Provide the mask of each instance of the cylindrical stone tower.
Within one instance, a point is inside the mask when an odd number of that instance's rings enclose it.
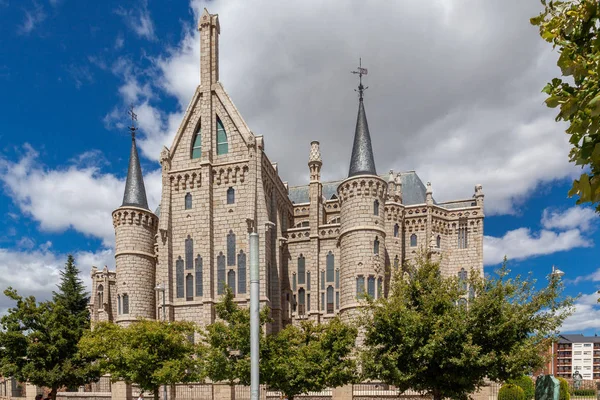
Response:
[[[340,203],[340,249],[341,259],[340,280],[341,285],[340,314],[343,320],[347,321],[357,315],[357,309],[364,294],[377,298],[383,295],[383,284],[385,276],[385,248],[384,209],[387,193],[387,184],[385,180],[377,176],[363,100],[363,89],[362,82],[359,86],[359,108],[348,178],[338,186],[338,196]]]
[[[115,248],[116,270],[117,314],[115,321],[119,324],[126,326],[140,317],[148,319],[155,319],[155,278],[156,260],[154,252],[154,245],[158,224],[158,218],[149,210],[146,195],[140,163],[135,142],[135,128],[132,127],[132,140],[129,166],[124,195],[123,204],[112,213],[115,232],[116,243]]]

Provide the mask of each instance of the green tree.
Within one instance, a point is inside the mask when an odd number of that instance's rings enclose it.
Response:
[[[225,287],[225,292],[222,298],[216,305],[216,314],[219,320],[207,326],[203,334],[203,344],[198,347],[198,357],[201,361],[204,374],[214,382],[226,382],[233,386],[236,382],[242,385],[250,385],[250,314],[248,309],[239,307],[234,301],[234,295],[229,287]],[[261,311],[260,320],[261,326],[269,320],[267,308]],[[261,348],[264,341],[264,337],[261,330],[260,338],[261,342]]]
[[[600,89],[599,81],[600,71],[600,7],[597,0],[556,0],[552,1],[540,0],[544,8],[539,15],[531,19],[532,24],[539,27],[540,36],[558,50],[559,56],[557,64],[566,79],[555,78],[543,88],[543,92],[547,94],[546,105],[552,108],[559,107],[560,110],[556,117],[557,121],[565,121],[569,124],[566,132],[570,137],[571,151],[569,160],[585,169],[578,180],[574,180],[569,196],[578,195],[577,204],[590,202],[596,205],[596,210],[600,212]]]
[[[531,377],[526,375],[522,375],[518,377],[507,381],[508,384],[513,384],[519,386],[523,391],[525,396],[525,400],[533,400],[535,396],[535,385]]]
[[[2,328],[0,332],[0,373],[5,376],[12,376],[21,381],[28,381],[36,385],[50,388],[50,397],[54,400],[59,387],[76,387],[98,379],[99,373],[97,368],[78,352],[77,343],[82,336],[89,328],[89,316],[87,310],[88,297],[81,282],[78,277],[79,271],[74,263],[73,257],[69,256],[65,268],[61,273],[61,281],[51,301],[37,303],[33,296],[23,298],[12,287],[4,291],[5,295],[16,302],[16,306],[9,309],[7,314],[0,321]]]
[[[145,320],[140,319],[127,327],[122,327],[113,323],[105,322],[95,325],[93,330],[86,332],[79,343],[80,351],[88,357],[93,359],[103,373],[110,373],[113,381],[121,380],[139,385],[142,390],[153,392],[154,398],[158,400],[159,386],[185,382],[197,381],[201,379],[195,356],[195,345],[188,339],[194,332],[194,325],[189,322],[169,322]]]
[[[408,266],[409,277],[394,276],[389,297],[372,301],[366,310],[365,341],[366,348],[362,357],[364,370],[367,377],[381,380],[405,390],[410,388],[431,394],[437,400],[444,398],[464,399],[482,385],[485,377],[495,381],[504,381],[531,371],[544,364],[543,350],[547,348],[547,339],[553,334],[572,310],[573,299],[561,299],[562,285],[558,276],[551,276],[546,287],[536,291],[533,279],[509,278],[509,272],[505,265],[497,271],[497,277],[485,280],[472,270],[468,282],[476,295],[467,302],[470,292],[454,277],[445,278],[441,274],[438,264],[423,257],[417,259],[416,266]]]
[[[320,391],[328,387],[337,387],[354,381],[357,377],[356,361],[350,357],[357,335],[357,330],[341,322],[337,317],[325,324],[318,324],[311,322],[302,322],[298,325],[289,325],[278,333],[267,337],[266,343],[262,353],[261,377],[269,387],[283,392],[289,400],[293,399],[297,395],[311,391]]]

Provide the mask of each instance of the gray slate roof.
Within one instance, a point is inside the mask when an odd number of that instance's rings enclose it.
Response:
[[[559,336],[559,343],[600,343],[600,337],[594,336],[585,336],[582,334],[563,334]]]
[[[148,209],[148,206],[142,172],[136,145],[134,136],[132,139],[129,164],[122,206],[133,206]]]
[[[414,171],[408,171],[401,174],[403,205],[423,204],[426,200],[426,187],[418,176]],[[289,187],[289,197],[293,204],[308,203],[309,201],[309,185]],[[323,187],[322,189],[323,195],[327,200],[331,199],[334,194],[337,196],[337,188],[343,180],[336,180],[338,181],[327,182],[323,182]],[[388,175],[380,176],[385,179],[386,179]]]
[[[348,177],[360,175],[377,175],[375,165],[370,135],[362,95],[362,91],[359,103],[359,107],[353,145]]]

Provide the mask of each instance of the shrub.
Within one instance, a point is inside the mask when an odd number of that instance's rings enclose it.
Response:
[[[529,376],[523,375],[519,377],[506,382],[512,384],[519,386],[524,392],[525,398],[527,400],[533,400],[535,396],[535,386],[533,380]]]
[[[499,391],[498,396],[498,400],[525,400],[525,394],[522,388],[514,384],[508,383],[503,385]]]
[[[570,400],[569,388],[567,380],[563,378],[559,377],[557,379],[559,380],[560,384],[559,396],[559,400]]]
[[[596,395],[596,390],[594,389],[577,389],[572,391],[574,396],[595,397]]]

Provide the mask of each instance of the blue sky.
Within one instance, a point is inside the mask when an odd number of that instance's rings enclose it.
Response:
[[[600,309],[596,305],[600,268],[597,261],[598,217],[589,207],[580,207],[565,195],[579,170],[568,163],[568,144],[563,125],[554,122],[554,110],[546,110],[540,90],[557,73],[556,56],[527,22],[540,9],[535,2],[430,0],[398,2],[312,1],[284,4],[267,1],[178,1],[82,2],[71,0],[0,0],[0,182],[0,207],[4,228],[0,234],[0,288],[10,285],[41,298],[50,296],[67,253],[74,253],[86,279],[92,265],[114,267],[111,211],[120,205],[129,151],[126,110],[130,103],[136,107],[140,129],[139,142],[150,206],[157,207],[160,193],[159,151],[170,142],[199,80],[199,43],[195,27],[199,11],[206,7],[221,20],[221,80],[254,133],[264,135],[269,158],[278,163],[281,177],[293,185],[308,182],[307,158],[310,140],[321,140],[324,179],[340,179],[346,172],[356,114],[355,77],[350,74],[360,56],[368,69],[366,107],[379,172],[416,170],[423,181],[431,181],[438,201],[472,197],[474,184],[482,183],[486,194],[485,245],[485,272],[492,272],[506,253],[514,272],[532,273],[542,281],[554,265],[564,271],[568,295],[582,294],[576,313],[565,325],[565,331],[592,333],[600,329]],[[1,298],[0,312],[10,304]]]

